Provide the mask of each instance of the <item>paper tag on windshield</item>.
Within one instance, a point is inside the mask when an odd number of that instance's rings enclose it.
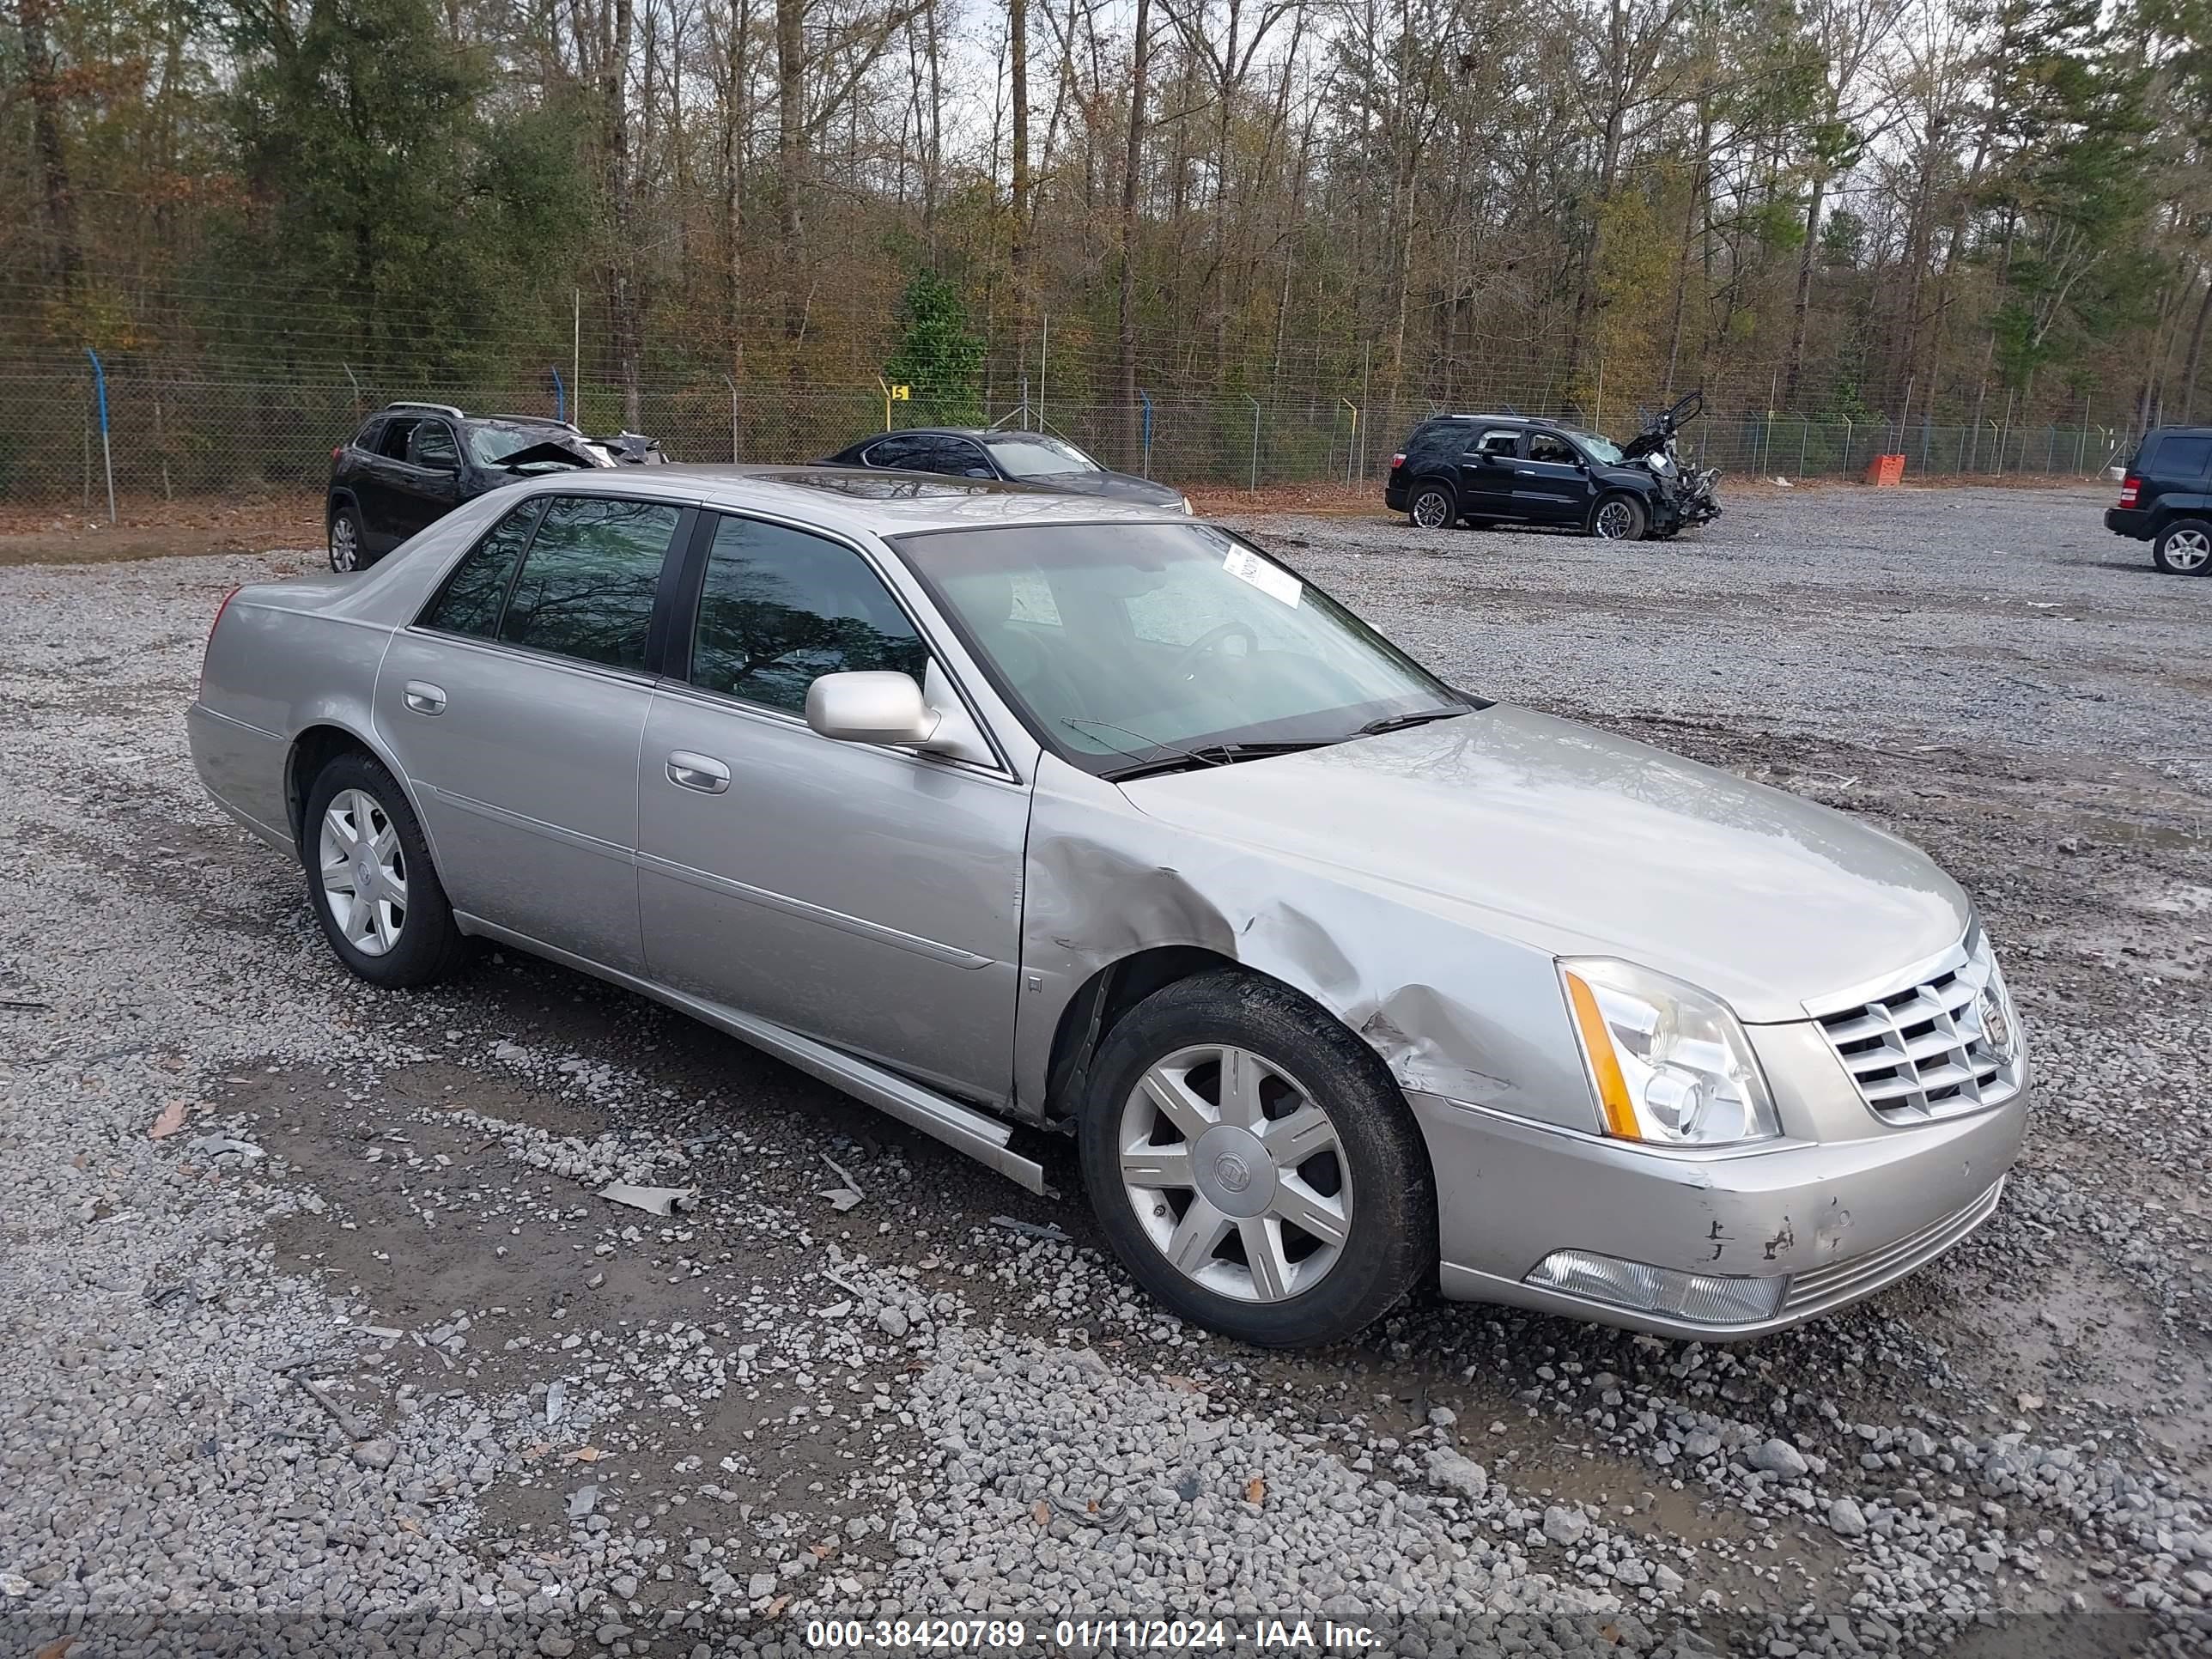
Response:
[[[1224,570],[1284,605],[1294,607],[1299,603],[1303,586],[1300,580],[1288,573],[1269,564],[1243,549],[1232,549],[1224,558]]]

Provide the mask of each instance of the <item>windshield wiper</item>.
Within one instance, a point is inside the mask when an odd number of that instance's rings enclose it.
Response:
[[[1378,735],[1457,716],[1469,711],[1463,708],[1453,708],[1382,717],[1367,723],[1359,728],[1355,736]]]
[[[1290,741],[1220,743],[1202,745],[1101,774],[1109,781],[1120,781],[1188,769],[1193,765],[1218,766],[1329,746],[1335,739],[1322,738]]]

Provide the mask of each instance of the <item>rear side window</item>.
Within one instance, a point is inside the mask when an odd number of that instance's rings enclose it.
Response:
[[[510,584],[529,543],[543,504],[532,500],[507,514],[458,565],[422,619],[423,625],[447,632],[489,639],[496,636],[501,608]]]
[[[2139,471],[2159,481],[2194,482],[2203,478],[2212,460],[2212,436],[2169,434],[2156,438]]]
[[[1449,420],[1440,420],[1427,423],[1417,429],[1407,446],[1409,453],[1419,459],[1432,459],[1458,453],[1460,447],[1470,434],[1468,422]]]
[[[643,666],[658,580],[682,512],[677,506],[602,498],[556,496],[550,499],[508,599],[497,635],[501,641],[583,661],[634,670]]]
[[[872,467],[896,469],[930,470],[927,454],[929,446],[928,438],[918,436],[886,438],[868,447],[861,456],[866,465]]]
[[[849,671],[898,671],[921,679],[927,664],[927,648],[884,585],[857,552],[839,544],[779,526],[725,516],[720,520],[707,562],[691,658],[690,682],[698,686],[791,713],[803,713],[808,687],[821,675]]]

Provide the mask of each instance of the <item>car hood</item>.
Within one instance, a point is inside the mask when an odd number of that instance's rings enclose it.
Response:
[[[1725,999],[1742,1019],[1758,1024],[1803,1019],[1805,1008],[1931,957],[1960,939],[1972,913],[1964,891],[1919,851],[1848,816],[1632,740],[1507,705],[1495,705],[1462,717],[1314,750],[1132,781],[1121,787],[1141,811],[1191,831],[1402,890],[1424,907],[1468,906],[1471,921],[1554,954],[1615,956],[1694,983]]]
[[[1032,475],[1016,481],[1025,484],[1064,494],[1095,495],[1181,508],[1184,497],[1180,491],[1143,477],[1111,471]]]

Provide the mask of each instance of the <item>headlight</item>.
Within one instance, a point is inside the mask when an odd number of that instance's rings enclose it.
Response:
[[[1720,1000],[1687,984],[1621,961],[1581,957],[1559,963],[1561,978],[1589,1075],[1610,1135],[1653,1145],[1712,1147],[1774,1138],[1781,1133],[1770,1094],[1741,1024]]]

